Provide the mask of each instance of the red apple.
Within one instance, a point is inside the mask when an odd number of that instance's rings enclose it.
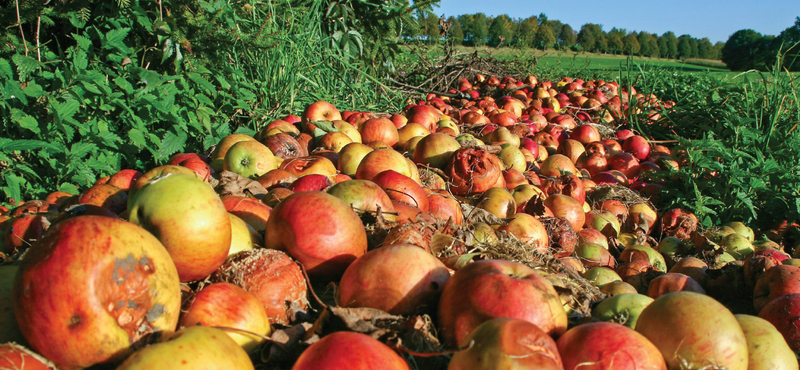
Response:
[[[341,112],[332,104],[326,101],[318,101],[307,106],[302,115],[302,123],[307,124],[313,121],[327,121],[342,120]]]
[[[391,199],[379,185],[371,181],[355,179],[333,185],[327,192],[342,200],[354,209],[357,213],[374,212],[386,212],[383,216],[387,221],[395,222],[394,207]]]
[[[421,185],[409,177],[390,169],[380,173],[371,180],[380,186],[393,201],[399,201],[418,208],[423,212],[429,212],[429,204],[428,197]]]
[[[480,324],[490,319],[501,317],[514,318],[526,320],[538,326],[549,335],[558,336],[564,333],[567,327],[567,316],[557,292],[551,284],[534,270],[520,263],[504,260],[480,260],[466,265],[457,271],[445,285],[440,301],[439,310],[440,333],[446,344],[454,346],[460,343]]]
[[[256,198],[244,196],[227,195],[220,197],[225,208],[228,212],[237,216],[255,229],[256,231],[263,232],[266,227],[267,221],[271,213],[271,208]]]
[[[175,330],[180,312],[180,288],[177,271],[166,249],[153,235],[144,229],[124,220],[98,216],[80,216],[55,224],[36,245],[28,251],[19,268],[15,282],[13,302],[19,328],[32,348],[63,369],[85,368],[95,364],[120,361],[133,352],[134,345],[154,333],[169,334]],[[41,313],[43,306],[47,308],[46,314]]]
[[[364,254],[367,248],[367,237],[363,224],[357,214],[348,204],[332,195],[322,192],[299,192],[289,196],[278,204],[274,209],[267,224],[265,242],[267,248],[283,250],[303,264],[310,275],[339,275],[358,257]]]
[[[293,366],[292,370],[348,369],[353,370],[369,370],[373,369],[394,370],[410,370],[405,360],[385,344],[365,334],[348,331],[339,331],[327,335],[304,350]]]
[[[564,369],[576,370],[580,369],[659,370],[666,370],[667,368],[664,358],[657,348],[646,338],[641,334],[628,327],[616,323],[606,322],[596,322],[579,325],[569,330],[557,340],[558,349],[564,362]]]
[[[410,244],[390,244],[373,250],[356,259],[345,271],[339,283],[337,292],[339,304],[344,307],[367,307],[379,309],[395,315],[409,315],[435,312],[439,297],[446,282],[450,278],[450,274],[444,264],[423,248]]]

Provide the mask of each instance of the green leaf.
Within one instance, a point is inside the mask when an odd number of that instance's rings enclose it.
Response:
[[[132,129],[128,131],[128,137],[132,140],[133,144],[141,148],[147,146],[147,141],[143,132],[139,130],[135,129]]]
[[[40,134],[41,132],[38,121],[33,117],[22,111],[15,108],[11,110],[11,117],[13,121],[17,123],[20,127],[31,131],[35,134]]]
[[[188,136],[186,132],[182,131],[176,133],[172,131],[168,131],[165,135],[162,140],[158,153],[161,158],[166,158],[175,153],[183,150],[185,146]]]
[[[78,47],[83,50],[88,50],[92,47],[92,42],[89,38],[82,35],[73,33],[72,36],[75,40]]]
[[[43,65],[43,64],[34,58],[30,56],[25,56],[21,54],[16,54],[12,56],[12,61],[16,64],[19,77],[20,80],[23,81],[27,80],[30,74]]]
[[[57,117],[60,121],[67,122],[74,122],[73,116],[77,112],[80,107],[80,102],[73,100],[62,103],[55,101],[51,103],[55,111]]]
[[[217,94],[216,89],[213,84],[200,74],[192,72],[187,73],[188,78],[196,83],[206,90],[214,96]]]
[[[125,49],[127,48],[123,41],[127,36],[131,29],[126,27],[112,30],[105,34],[105,41],[104,48],[113,47],[119,49]]]
[[[58,152],[62,150],[59,147],[53,144],[44,141],[38,140],[13,140],[7,139],[0,142],[0,150],[6,151],[10,151],[17,150],[22,151],[40,149],[46,149],[51,151]]]
[[[5,179],[6,186],[0,187],[5,193],[6,197],[7,198],[2,201],[6,201],[10,202],[11,200],[18,201],[22,200],[21,185],[25,183],[25,179],[12,173],[5,173]]]
[[[77,186],[71,183],[63,183],[58,186],[58,190],[61,191],[71,194],[76,195],[80,193],[80,192]]]
[[[13,79],[14,75],[13,70],[9,61],[4,58],[0,58],[0,77],[4,78]]]
[[[122,77],[118,77],[113,79],[114,84],[121,88],[126,94],[132,94],[134,90],[134,88],[132,84],[126,79]]]
[[[72,145],[70,150],[70,154],[78,158],[82,158],[88,154],[91,153],[97,149],[97,145],[87,142],[79,142]]]

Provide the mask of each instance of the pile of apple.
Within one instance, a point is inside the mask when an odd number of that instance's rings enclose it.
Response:
[[[757,239],[753,230],[739,221],[702,231],[695,215],[680,209],[658,210],[653,206],[666,174],[689,164],[686,153],[657,144],[623,127],[630,114],[641,114],[653,120],[673,103],[609,82],[565,78],[557,82],[476,76],[473,82],[464,79],[448,95],[460,94],[461,100],[432,94],[395,114],[339,110],[323,100],[308,106],[304,112],[271,122],[254,136],[235,134],[223,138],[211,154],[181,153],[149,171],[124,170],[101,180],[77,196],[61,192],[1,210],[0,239],[0,344],[0,368],[193,368],[253,369],[255,365],[297,369],[407,369],[426,358],[407,341],[391,340],[369,330],[330,329],[321,317],[334,308],[365,310],[351,317],[351,329],[368,321],[363,314],[407,322],[413,331],[434,324],[427,332],[443,365],[451,369],[749,369],[798,369],[800,338],[800,262],[784,237],[800,227],[791,225],[764,233],[773,240]],[[590,305],[581,306],[563,281],[588,283],[597,293]],[[532,256],[526,260],[491,259],[510,244]],[[337,285],[332,302],[317,302],[310,286]],[[281,362],[270,362],[277,351]]]

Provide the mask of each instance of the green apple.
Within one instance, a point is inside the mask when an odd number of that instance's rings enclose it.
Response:
[[[255,179],[277,167],[275,157],[270,149],[260,142],[247,140],[235,143],[226,153],[223,162],[223,170],[234,172],[244,177]]]
[[[130,221],[145,228],[159,239],[172,257],[178,270],[179,277],[182,282],[194,281],[205,277],[215,270],[224,262],[231,245],[231,225],[229,216],[220,198],[209,184],[194,176],[182,174],[170,174],[154,178],[131,198],[128,206]]]

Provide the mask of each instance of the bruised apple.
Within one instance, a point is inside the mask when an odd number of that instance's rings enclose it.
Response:
[[[186,282],[202,279],[218,268],[223,262],[228,254],[231,243],[231,228],[230,219],[223,203],[210,185],[197,177],[181,174],[170,174],[155,178],[137,192],[133,198],[129,198],[129,219],[132,223],[142,226],[158,238],[170,254],[177,268],[181,281]]]
[[[466,337],[459,347],[464,349],[454,354],[449,363],[448,370],[495,369],[527,369],[558,370],[563,369],[562,360],[555,342],[551,337],[537,326],[525,320],[505,318],[495,318],[487,321],[478,326],[470,335]]]
[[[456,271],[445,285],[440,301],[438,314],[442,338],[449,345],[454,346],[460,343],[480,324],[492,318],[503,317],[526,320],[538,326],[549,335],[558,336],[565,332],[567,327],[567,314],[553,285],[531,268],[521,263],[504,260],[480,260],[469,264]]]
[[[322,192],[311,191],[295,193],[287,197],[274,208],[266,227],[265,247],[273,249],[283,250],[303,264],[310,275],[339,275],[358,257],[364,254],[367,248],[367,240],[366,231],[358,215],[347,203],[332,195]]]
[[[337,290],[339,304],[344,307],[365,307],[376,308],[397,315],[409,315],[424,312],[434,313],[441,292],[450,275],[445,265],[429,252],[413,244],[392,244],[375,249],[356,259],[343,274]]]
[[[663,357],[657,348],[646,338],[641,334],[628,327],[619,324],[607,322],[596,322],[579,325],[569,330],[557,340],[558,349],[564,362],[564,369],[575,370],[585,369],[644,370],[666,370],[667,366]]]
[[[152,333],[169,334],[175,330],[180,312],[180,284],[175,266],[163,245],[147,230],[124,220],[98,216],[79,216],[55,224],[39,242],[29,249],[19,268],[13,294],[14,310],[20,330],[31,347],[63,369],[85,368],[95,364],[120,361],[146,342]]]

